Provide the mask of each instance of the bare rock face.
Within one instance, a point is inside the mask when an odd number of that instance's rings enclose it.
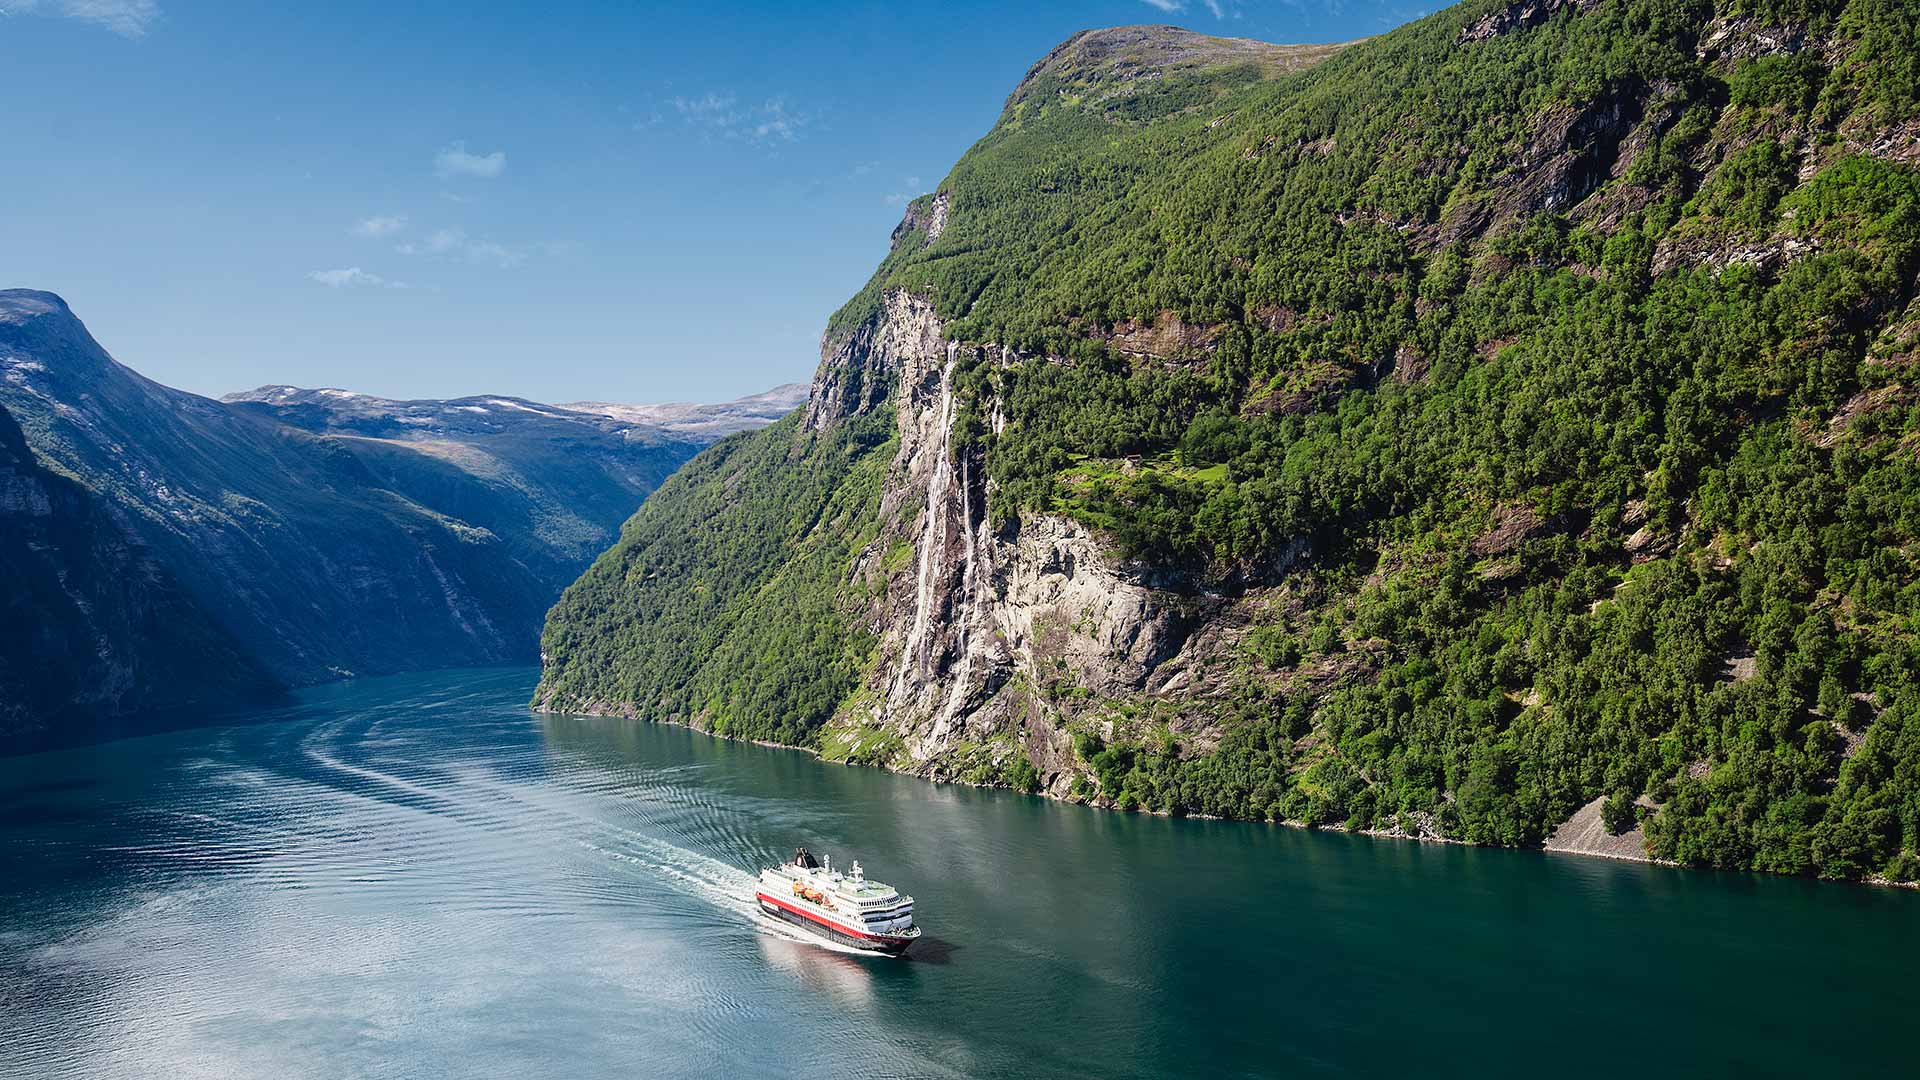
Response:
[[[958,442],[956,371],[964,362],[1006,362],[1005,354],[982,355],[946,337],[928,301],[898,291],[885,297],[881,314],[823,364],[807,422],[821,427],[873,407],[872,388],[894,385],[900,443],[883,493],[881,531],[856,563],[855,577],[883,574],[887,586],[869,615],[879,642],[866,689],[832,721],[835,726],[893,734],[901,750],[889,766],[949,778],[979,765],[1002,767],[1010,754],[1025,753],[1049,784],[1063,794],[1072,778],[1073,755],[1061,708],[1038,691],[1049,684],[1074,686],[1101,698],[1192,691],[1196,655],[1221,649],[1223,637],[1208,619],[1232,602],[1177,580],[1164,580],[1114,557],[1086,527],[1062,516],[1036,515],[994,527],[985,513],[991,483],[976,453]]]
[[[1557,11],[1570,7],[1583,10],[1592,6],[1597,0],[1517,0],[1503,8],[1497,9],[1471,24],[1462,27],[1457,39],[1458,44],[1467,44],[1491,40],[1497,37],[1541,24]]]
[[[1913,166],[1920,167],[1920,121],[1909,121],[1889,128],[1872,128],[1850,131],[1847,136],[1848,148],[1857,152]]]
[[[1106,339],[1115,349],[1129,357],[1162,361],[1210,351],[1221,330],[1219,326],[1201,326],[1185,323],[1177,312],[1165,311],[1153,322],[1126,320],[1114,326]]]
[[[1696,55],[1705,60],[1749,60],[1769,55],[1796,54],[1809,47],[1808,27],[1798,22],[1774,23],[1755,16],[1731,16],[1714,20],[1702,36],[1696,49]]]
[[[1819,238],[1784,235],[1755,240],[1732,238],[1684,236],[1663,238],[1655,249],[1653,268],[1656,273],[1664,273],[1689,265],[1703,266],[1719,271],[1736,266],[1748,266],[1764,274],[1773,274],[1817,252],[1819,248]]]
[[[1544,845],[1544,850],[1643,862],[1657,861],[1648,854],[1646,838],[1639,825],[1619,835],[1610,834],[1604,826],[1601,811],[1606,799],[1602,797],[1594,799],[1582,807],[1557,828]],[[1637,803],[1644,809],[1651,809],[1653,804],[1643,796]]]
[[[938,240],[945,230],[950,208],[950,201],[948,193],[940,192],[934,196],[929,213],[926,228],[929,243]]]
[[[908,203],[901,221],[890,236],[890,250],[897,251],[917,238],[921,245],[929,245],[938,240],[946,228],[950,211],[950,194],[943,191],[915,199]]]
[[[836,421],[868,412],[885,401],[896,377],[907,366],[924,367],[924,357],[943,352],[945,345],[931,303],[896,290],[884,296],[881,316],[862,325],[835,347],[823,340],[822,352],[828,355],[817,370],[810,392],[804,424],[808,430],[821,430]]]
[[[1580,108],[1564,104],[1551,107],[1536,118],[1525,146],[1509,174],[1501,179],[1492,217],[1495,222],[1514,222],[1536,211],[1563,212],[1571,210],[1612,175],[1625,138],[1642,120],[1643,102],[1637,94],[1609,94]]]
[[[1006,566],[1000,628],[1035,675],[1043,663],[1063,661],[1085,687],[1112,696],[1148,690],[1189,639],[1194,625],[1178,594],[1154,588],[1129,568],[1112,562],[1086,527],[1064,517],[1040,516],[1025,524],[1002,548]]]

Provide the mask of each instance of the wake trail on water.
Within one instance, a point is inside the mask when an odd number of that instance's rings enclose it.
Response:
[[[755,898],[757,877],[721,861],[661,841],[628,838],[624,849],[612,848],[583,839],[575,841],[582,848],[621,864],[634,866],[663,878],[676,891],[711,903],[717,909],[744,919],[759,933],[783,940],[817,946],[825,950],[850,955],[865,955],[859,951],[798,930],[765,914]]]
[[[336,793],[358,801],[378,789],[395,804],[465,826],[541,844],[572,833],[574,846],[613,865],[637,869],[681,895],[746,924],[766,936],[854,956],[862,952],[813,936],[766,915],[755,898],[757,875],[739,865],[656,835],[688,824],[716,833],[744,853],[757,846],[724,805],[703,789],[674,782],[674,775],[689,771],[680,765],[617,775],[595,772],[583,777],[591,782],[564,790],[503,778],[499,771],[470,762],[435,763],[435,780],[408,777],[346,759],[360,741],[347,734],[352,720],[374,720],[368,731],[382,726],[381,720],[363,716],[314,728],[299,744],[304,758],[346,782]],[[643,827],[637,828],[606,820],[609,813],[623,815]],[[765,861],[762,853],[752,852],[745,861]],[[583,780],[577,768],[569,778]]]

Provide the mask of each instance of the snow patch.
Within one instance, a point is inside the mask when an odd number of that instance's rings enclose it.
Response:
[[[503,408],[513,409],[545,416],[555,415],[546,410],[532,407],[523,403],[505,399],[494,398],[486,400],[487,404]]]

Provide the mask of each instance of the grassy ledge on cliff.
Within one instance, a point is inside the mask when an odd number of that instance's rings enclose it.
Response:
[[[1909,882],[1920,875],[1920,79],[1920,2],[1547,0],[1463,3],[1366,42],[1296,51],[1145,27],[1078,34],[1033,68],[994,126],[904,218],[872,282],[830,319],[806,415],[708,451],[650,501],[548,618],[541,706],[685,722],[722,734],[812,746],[829,757],[1110,805],[1509,845],[1539,845],[1582,813],[1632,852],[1688,864]]]

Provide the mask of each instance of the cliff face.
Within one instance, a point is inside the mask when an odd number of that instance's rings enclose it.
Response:
[[[1206,661],[1230,651],[1236,610],[1260,603],[1244,593],[1229,597],[1182,574],[1119,558],[1089,528],[1061,514],[1031,514],[995,527],[988,523],[989,479],[978,443],[961,444],[955,373],[964,360],[989,364],[1016,359],[998,349],[969,346],[948,336],[929,302],[904,292],[889,292],[877,317],[823,362],[807,416],[816,430],[843,422],[875,406],[849,386],[889,387],[898,440],[878,508],[879,532],[855,559],[851,576],[870,590],[859,615],[874,635],[874,662],[858,691],[820,736],[830,748],[889,747],[884,764],[938,778],[1001,777],[1021,758],[1035,763],[1041,784],[1056,795],[1068,795],[1075,775],[1072,740],[1055,699],[1066,687],[1110,703],[1137,696],[1170,698],[1215,692]],[[994,412],[990,398],[975,407]]]
[[[174,709],[197,702],[221,702],[268,694],[276,685],[127,530],[84,487],[39,465],[10,414],[0,408],[0,577],[7,585],[0,597],[0,745],[21,749],[60,741],[74,730],[112,724],[136,711]]]
[[[1077,35],[1030,71],[996,125],[902,221],[874,281],[832,319],[802,421],[697,458],[554,608],[544,638],[543,708],[619,713],[815,747],[827,757],[1131,808],[1291,821],[1388,834],[1537,846],[1594,801],[1637,809],[1622,845],[1670,861],[1849,877],[1920,875],[1920,656],[1911,639],[1920,481],[1913,361],[1920,272],[1920,177],[1910,157],[1920,78],[1895,58],[1920,25],[1914,4],[1856,1],[1773,12],[1666,0],[1464,4],[1347,49],[1282,54],[1151,27]]]

